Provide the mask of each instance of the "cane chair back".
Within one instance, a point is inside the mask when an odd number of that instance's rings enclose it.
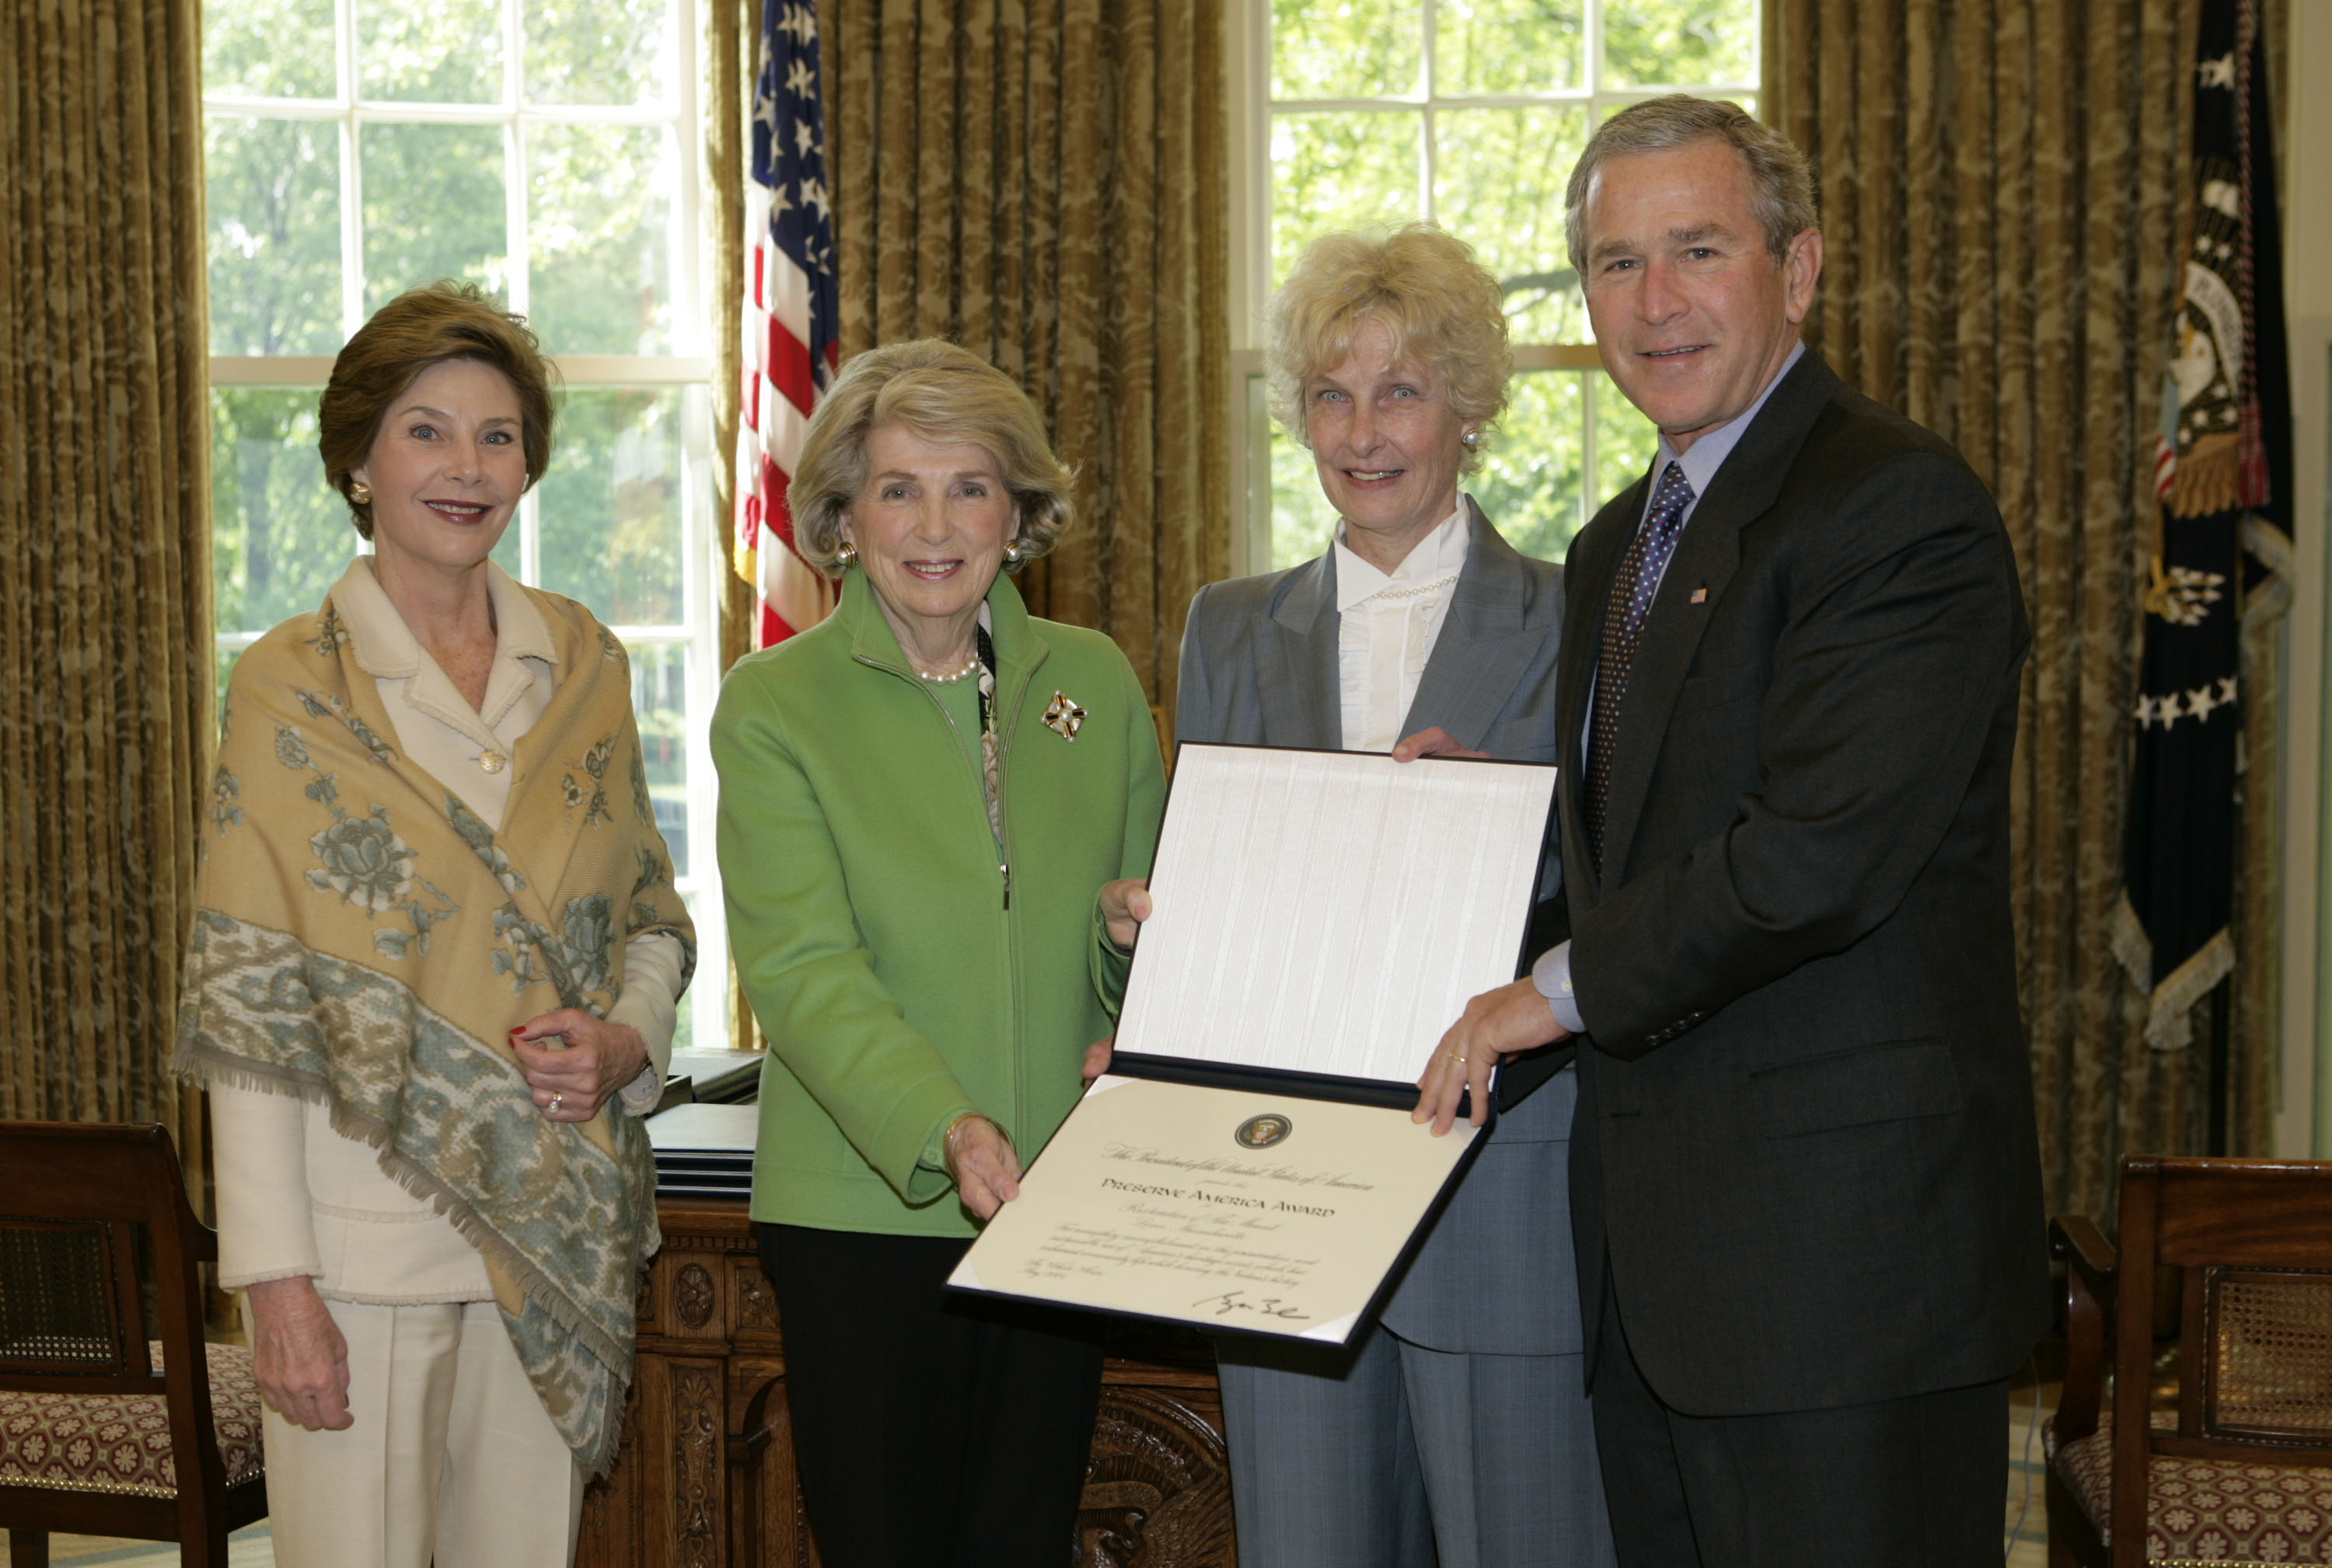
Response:
[[[257,1409],[246,1351],[205,1344],[199,1263],[216,1258],[215,1236],[191,1212],[174,1146],[161,1126],[0,1123],[0,1525],[9,1529],[13,1568],[38,1568],[51,1530],[179,1542],[184,1563],[224,1564],[226,1532],[265,1515],[264,1482],[257,1450]],[[150,1280],[154,1313],[149,1331],[143,1285]]]
[[[2149,1542],[2165,1561],[2332,1563],[2332,1163],[2138,1156],[2123,1162],[2118,1257],[2086,1221],[2058,1221],[2053,1240],[2069,1267],[2067,1381],[2052,1433],[2051,1535],[2073,1560],[2136,1568],[2149,1562]],[[2158,1405],[2154,1284],[2160,1270],[2175,1270],[2180,1305],[2174,1406]],[[2114,1396],[2107,1407],[2101,1372],[2110,1364]],[[2079,1518],[2058,1519],[2067,1503],[2079,1505]]]

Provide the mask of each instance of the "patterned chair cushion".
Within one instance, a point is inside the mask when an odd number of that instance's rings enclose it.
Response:
[[[0,1485],[174,1498],[177,1486],[166,1402],[161,1395],[53,1394],[0,1391]],[[206,1347],[215,1429],[227,1482],[233,1487],[262,1472],[261,1403],[248,1349],[212,1343]],[[162,1366],[162,1346],[149,1342],[151,1361],[158,1371]]]
[[[2150,1455],[2146,1558],[2152,1563],[2230,1564],[2332,1563],[2332,1468],[2297,1468]],[[2060,1446],[2050,1420],[2043,1426],[2050,1466],[2071,1491],[2101,1539],[2110,1544],[2109,1503],[2112,1450],[2108,1413],[2101,1416],[2099,1430],[2086,1438]],[[2175,1427],[2171,1412],[2155,1412],[2155,1426]]]

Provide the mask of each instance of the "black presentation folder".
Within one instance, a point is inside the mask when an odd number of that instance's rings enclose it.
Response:
[[[1290,1108],[1302,1101],[1382,1114],[1381,1148],[1424,1133],[1407,1120],[1419,1097],[1414,1079],[1466,999],[1519,973],[1554,793],[1552,766],[1437,758],[1402,765],[1355,753],[1190,744],[1178,749],[1152,886],[1159,908],[1134,950],[1120,1035],[1135,1026],[1146,1048],[1117,1050],[1107,1073],[1028,1166],[1021,1200],[999,1213],[950,1282],[953,1287],[1234,1332],[1347,1343],[1376,1314],[1495,1123],[1496,1112],[1401,1211],[1397,1248],[1375,1227],[1359,1232],[1381,1264],[1359,1311],[1348,1288],[1305,1327],[1230,1312],[1209,1318],[1172,1294],[1195,1264],[1191,1245],[1219,1243],[1205,1261],[1253,1251],[1206,1206],[1278,1204],[1243,1223],[1285,1230],[1310,1222],[1304,1205],[1270,1188],[1269,1156],[1209,1141],[1206,1102],[1173,1095],[1197,1141],[1150,1157],[1147,1183],[1129,1183],[1112,1167],[1131,1133],[1097,1132],[1085,1123],[1121,1110],[1094,1097],[1118,1079],[1219,1096],[1224,1124],[1243,1145],[1256,1123],[1299,1147],[1285,1127],[1319,1123]],[[1349,1013],[1359,983],[1409,1004],[1400,1075],[1318,1071],[1264,1060],[1155,1048],[1207,1035],[1206,1023],[1171,1024],[1180,1009],[1220,1021],[1226,988],[1278,1008],[1307,982]],[[1473,872],[1431,846],[1471,836],[1487,858],[1519,856],[1454,894],[1466,942],[1463,969],[1432,970],[1430,957],[1371,929],[1363,937],[1384,945],[1381,962],[1326,983],[1316,977],[1369,955],[1322,947],[1315,966],[1258,990],[1267,954],[1285,952],[1291,964],[1323,939],[1307,928],[1303,886],[1358,888],[1416,904],[1380,913],[1447,938],[1433,917]],[[1269,798],[1274,770],[1285,770],[1293,791],[1320,791],[1324,807],[1261,838],[1254,854],[1225,846],[1289,804]],[[1249,937],[1199,931],[1193,907],[1238,926],[1247,896],[1261,912]],[[1124,1194],[1123,1225],[1100,1218],[1095,1185]],[[1464,816],[1477,783],[1497,793],[1480,823]],[[1155,1306],[1125,1280],[1157,1276]],[[1341,1043],[1305,1040],[1301,1049],[1339,1056]],[[1324,1234],[1293,1245],[1336,1249],[1344,1244]],[[1378,1028],[1376,1064],[1387,1061],[1386,1025]],[[1165,925],[1170,906],[1185,918],[1173,932]],[[1460,770],[1502,770],[1467,781]]]

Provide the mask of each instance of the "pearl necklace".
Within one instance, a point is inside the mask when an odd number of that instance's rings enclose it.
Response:
[[[1394,600],[1412,598],[1440,590],[1455,583],[1459,573],[1452,572],[1432,580],[1406,587],[1382,588],[1371,597],[1371,600]]]
[[[973,673],[980,666],[977,652],[960,668],[949,674],[933,674],[917,670],[918,677],[926,683],[936,684],[957,684]]]

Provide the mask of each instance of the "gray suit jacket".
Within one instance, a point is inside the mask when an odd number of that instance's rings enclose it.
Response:
[[[1575,1093],[1573,1075],[1563,1071],[1502,1115],[1495,1133],[1425,1240],[1383,1315],[1384,1324],[1408,1341],[1441,1351],[1516,1354],[1573,1353],[1582,1347],[1568,1217],[1568,1144]],[[1209,584],[1193,598],[1181,646],[1176,738],[1184,741],[1334,749],[1343,741],[1333,552],[1285,571]],[[1512,760],[1553,761],[1557,754],[1555,675],[1563,621],[1562,568],[1517,555],[1468,501],[1470,545],[1448,612],[1400,732],[1405,735],[1438,724],[1463,746]],[[1551,838],[1542,865],[1541,909],[1558,910],[1562,856]]]

